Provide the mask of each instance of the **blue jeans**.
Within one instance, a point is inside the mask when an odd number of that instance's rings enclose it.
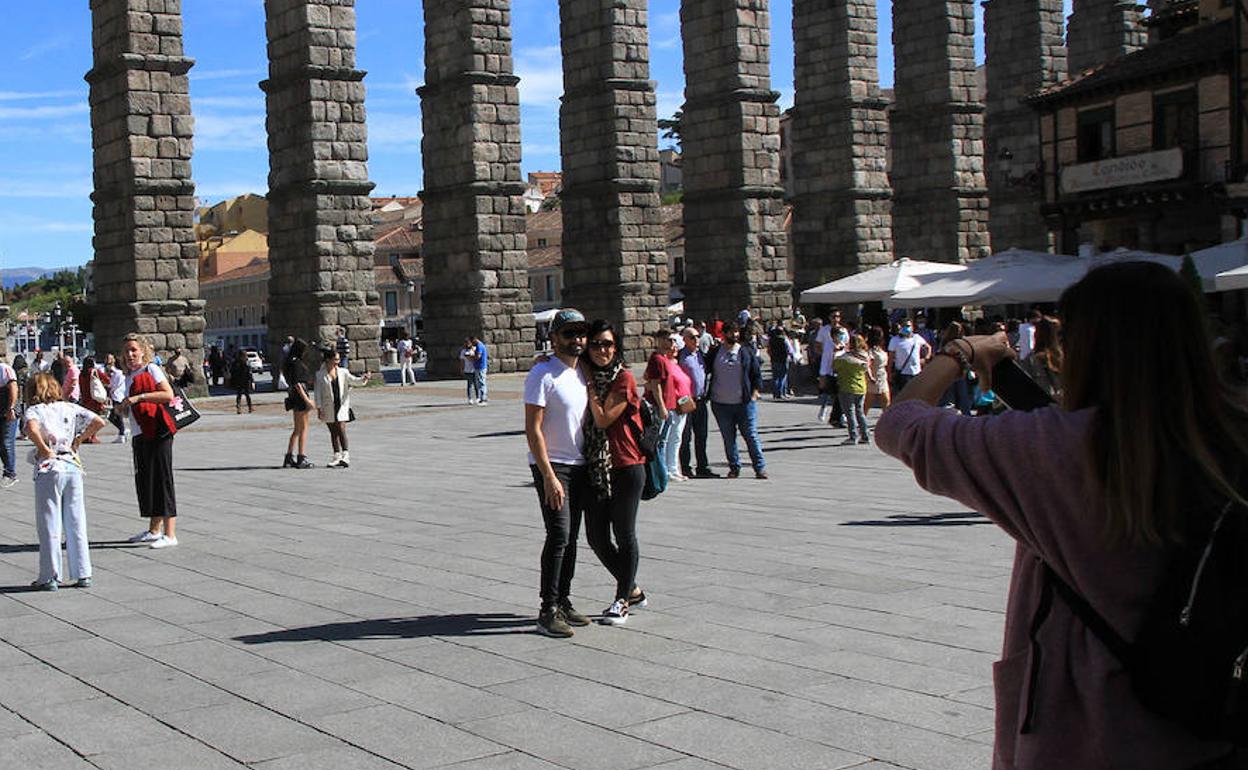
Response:
[[[45,583],[50,581],[67,582],[61,567],[61,538],[64,531],[69,569],[69,581],[92,576],[87,533],[81,471],[76,464],[60,460],[52,460],[50,469],[35,474],[35,506],[37,530],[40,545],[38,582]]]
[[[464,374],[466,385],[467,398],[471,401],[476,400],[480,400],[480,393],[477,376],[475,372],[469,372]]]
[[[789,365],[787,359],[786,360],[773,362],[772,366],[773,388],[773,394],[774,398],[779,399],[783,398],[787,393],[788,387],[788,375]]]
[[[849,433],[849,439],[869,442],[868,429],[863,407],[866,394],[856,394],[845,392],[840,392],[839,397],[846,420]]]
[[[744,437],[755,473],[765,470],[765,464],[757,429],[757,403],[752,400],[745,403],[731,404],[712,402],[712,410],[724,441],[725,454],[731,470],[740,470],[740,458],[737,443],[737,431]]]
[[[0,459],[3,465],[3,476],[11,478],[16,478],[15,466],[16,456],[15,442],[17,426],[17,421],[0,418]]]
[[[479,401],[484,402],[488,401],[487,388],[486,371],[478,369],[474,372],[478,397]]]

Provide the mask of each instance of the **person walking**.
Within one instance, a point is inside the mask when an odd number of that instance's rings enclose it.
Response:
[[[867,371],[868,385],[866,396],[864,400],[864,416],[868,414],[873,406],[878,405],[882,410],[887,409],[891,401],[891,397],[888,373],[888,355],[884,347],[884,330],[877,326],[872,326],[868,331],[868,356],[870,363]]]
[[[653,405],[655,414],[662,422],[659,445],[656,449],[662,467],[669,481],[684,478],[677,469],[668,464],[670,456],[676,459],[669,450],[680,439],[676,429],[678,421],[676,406],[677,397],[673,369],[679,369],[672,358],[673,345],[670,333],[664,330],[652,334],[653,348],[643,375],[645,383],[645,398]]]
[[[841,311],[832,311],[828,323],[820,326],[816,334],[812,353],[818,356],[819,366],[818,370],[820,393],[817,421],[822,424],[829,420],[839,427],[843,427],[844,418],[838,397],[838,384],[833,363],[837,355],[843,351],[848,338],[846,331],[841,325]]]
[[[251,394],[254,389],[254,376],[247,360],[246,351],[238,350],[235,354],[229,370],[229,382],[235,393],[236,414],[241,414],[242,399],[246,399],[248,413],[254,412]]]
[[[737,478],[740,474],[740,460],[737,442],[738,432],[744,438],[756,478],[767,479],[764,456],[757,428],[757,400],[762,387],[761,366],[757,356],[750,347],[739,343],[736,322],[725,321],[723,327],[723,342],[712,349],[707,355],[711,409],[723,438],[725,453],[729,465],[728,478]]]
[[[96,415],[104,415],[112,406],[105,383],[96,365],[94,357],[89,356],[84,358],[79,378],[80,405]],[[98,439],[93,436],[85,443],[98,443]]]
[[[768,332],[768,344],[767,348],[772,372],[773,399],[778,401],[787,398],[788,390],[788,374],[791,361],[791,353],[787,334],[781,321],[777,319]]]
[[[867,374],[870,364],[867,341],[859,334],[853,334],[846,350],[835,359],[834,366],[838,380],[839,391],[838,395],[848,428],[848,438],[842,443],[849,444],[870,444],[868,429],[864,411],[864,402],[867,390]]]
[[[124,416],[124,410],[121,403],[126,397],[127,382],[126,374],[117,364],[116,356],[112,353],[107,353],[105,360],[104,374],[107,378],[107,386],[112,407],[108,412],[107,417],[110,423],[118,430],[118,434],[112,443],[125,443],[129,438],[128,426]]]
[[[466,385],[467,404],[477,404],[480,398],[480,393],[478,389],[478,381],[476,377],[476,361],[477,351],[470,338],[465,338],[462,346],[458,354],[461,366],[461,371],[464,377]]]
[[[285,357],[283,369],[283,377],[288,385],[288,394],[284,403],[286,410],[292,412],[292,432],[288,440],[288,447],[283,463],[283,468],[307,469],[313,467],[306,457],[307,434],[310,414],[315,405],[311,395],[314,385],[313,375],[304,361],[307,351],[307,343],[301,339],[295,339]]]
[[[132,448],[137,500],[141,517],[148,519],[148,528],[129,539],[134,543],[147,543],[151,548],[160,549],[178,545],[176,534],[177,511],[173,469],[173,442],[177,427],[165,406],[173,400],[172,387],[163,368],[154,361],[154,350],[146,337],[135,332],[123,337],[122,360],[127,370],[126,398],[121,402],[121,408],[129,417],[132,436]]]
[[[400,332],[400,336],[397,346],[397,353],[400,366],[401,386],[406,386],[410,375],[412,385],[416,385],[416,378],[413,367],[414,359],[414,354],[412,341],[408,332],[404,330]]]
[[[594,496],[585,513],[586,535],[591,548],[616,581],[615,599],[602,615],[604,624],[621,625],[628,621],[630,609],[646,605],[645,594],[635,585],[640,556],[635,524],[644,483],[646,459],[637,441],[643,430],[640,414],[641,403],[635,379],[625,364],[623,344],[610,322],[595,319],[588,330],[588,348],[580,360],[588,377],[588,405],[592,420],[586,421],[585,448],[588,475]]]
[[[0,488],[9,489],[19,482],[16,473],[16,435],[18,427],[18,412],[19,394],[18,375],[14,368],[0,356],[0,464],[2,471],[0,478]]]
[[[60,378],[63,399],[75,403],[79,403],[81,395],[80,380],[80,370],[69,351],[62,350],[60,354]]]
[[[1124,262],[1096,268],[1063,293],[1063,399],[1060,406],[971,418],[935,406],[937,399],[969,364],[990,388],[993,365],[1014,356],[1004,332],[954,341],[902,391],[876,425],[878,446],[911,468],[920,486],[984,514],[1016,541],[1001,660],[993,665],[996,717],[993,767],[1023,770],[1114,768],[1137,770],[1246,767],[1248,758],[1227,741],[1200,737],[1175,714],[1165,715],[1146,703],[1132,683],[1140,676],[1104,642],[1109,633],[1132,640],[1170,590],[1183,602],[1202,597],[1199,572],[1171,572],[1178,558],[1194,566],[1215,529],[1245,532],[1245,470],[1248,466],[1248,408],[1241,394],[1221,383],[1216,373],[1202,310],[1188,284],[1170,269],[1150,262]],[[1166,620],[1180,633],[1178,609]],[[1139,313],[1140,307],[1165,307],[1165,313]],[[1115,333],[1129,317],[1132,334]],[[1088,625],[1091,612],[1101,616],[1100,626]],[[1011,462],[1022,446],[1027,462]],[[1182,404],[1183,409],[1160,409],[1163,403]],[[1202,605],[1219,612],[1218,602]]]
[[[333,457],[326,467],[335,468],[348,468],[350,464],[348,440],[346,434],[346,424],[355,419],[350,403],[350,391],[353,386],[366,385],[369,380],[368,372],[361,378],[338,365],[339,355],[335,348],[327,348],[322,351],[323,367],[316,379],[314,387],[314,400],[316,404],[318,419],[325,423],[330,435]]]
[[[475,376],[479,405],[484,405],[488,403],[488,390],[487,379],[489,354],[488,348],[480,338],[474,335],[470,339],[474,349]]]
[[[923,365],[932,354],[931,347],[922,336],[914,334],[913,322],[909,319],[903,319],[899,326],[898,335],[891,339],[888,346],[889,369],[893,376],[894,390],[899,392],[911,380],[920,373]]]
[[[677,357],[678,364],[690,380],[695,406],[694,411],[688,414],[682,435],[678,459],[682,475],[692,478],[716,478],[720,475],[711,470],[706,448],[707,444],[709,407],[707,386],[708,380],[704,354],[700,347],[701,333],[694,327],[686,327],[682,332],[684,344]],[[691,459],[696,459],[696,470],[691,464]]]
[[[576,564],[577,544],[582,517],[592,495],[584,450],[585,437],[584,424],[588,407],[587,380],[578,362],[585,349],[588,325],[579,310],[564,308],[556,313],[550,324],[550,338],[554,355],[533,365],[525,381],[525,433],[529,451],[528,460],[543,518],[545,537],[540,566],[540,609],[535,630],[547,636],[565,638],[573,635],[572,626],[588,625],[589,619],[574,609],[569,598]]]
[[[89,443],[105,422],[103,418],[83,407],[62,400],[62,387],[49,373],[36,373],[28,383],[28,407],[24,414],[24,433],[34,445],[34,504],[39,547],[39,572],[32,587],[38,590],[56,591],[61,583],[73,582],[74,587],[86,588],[91,585],[92,575],[82,478],[82,468],[78,450],[81,443]],[[65,537],[69,573],[63,572],[61,560],[62,532]]]

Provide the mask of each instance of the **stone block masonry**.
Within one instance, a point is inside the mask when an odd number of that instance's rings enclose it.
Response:
[[[990,202],[990,229],[992,242],[997,250],[1013,247],[1045,251],[1053,245],[1040,209],[1043,200],[1040,144],[1036,113],[1021,101],[1028,94],[1066,78],[1066,52],[1063,36],[1063,0],[990,0],[984,4],[987,61],[986,134],[986,171]]]
[[[640,337],[666,325],[669,283],[660,209],[655,86],[650,80],[646,0],[560,0],[560,29],[563,58],[564,95],[560,113],[561,150],[564,188],[562,192],[564,304],[577,307],[590,318],[608,318],[621,328],[632,360],[641,361],[651,345]]]
[[[685,312],[697,318],[729,318],[747,305],[766,321],[788,316],[792,302],[792,286],[788,278],[788,239],[784,227],[783,189],[780,184],[780,154],[778,94],[770,88],[770,14],[767,0],[682,0],[681,13],[686,88],[682,124],[683,211],[685,234]]]
[[[464,338],[476,334],[489,346],[491,371],[527,370],[534,352],[534,326],[527,274],[524,192],[520,166],[520,116],[518,80],[513,71],[510,0],[424,0],[426,84],[420,90],[423,121],[422,155],[425,188],[423,192],[424,264],[423,319],[430,377],[448,377],[460,374],[458,351]]]
[[[976,94],[974,50],[974,0],[893,0],[896,105],[891,121],[894,244],[896,255],[943,262],[963,262],[990,253],[987,192],[984,170],[984,145],[983,106]]]
[[[89,84],[94,166],[94,259],[96,352],[118,351],[124,334],[136,331],[148,335],[158,352],[181,348],[192,361],[203,360],[204,302],[198,298],[198,251],[192,230],[195,203],[191,169],[193,127],[187,73],[194,62],[183,54],[181,0],[91,0],[93,51],[93,67],[85,77]]]
[[[794,203],[791,237],[794,260],[795,287],[798,291],[893,260],[892,192],[887,169],[889,126],[878,78],[878,25],[875,0],[794,0],[793,24],[795,55],[795,97],[790,126],[793,148],[792,164]]]
[[[350,369],[355,372],[380,370],[379,326],[381,310],[374,283],[372,210],[369,194],[374,185],[368,180],[364,72],[355,68],[355,0],[265,0],[270,78],[260,84],[265,93],[270,156],[269,205],[270,304],[267,322],[274,361],[286,335],[295,335],[315,344],[333,342],[338,328],[345,327],[351,344]]]
[[[1144,47],[1147,42],[1147,32],[1143,23],[1145,6],[1128,0],[1074,0],[1068,24],[1067,42],[1069,71],[1072,76]]]

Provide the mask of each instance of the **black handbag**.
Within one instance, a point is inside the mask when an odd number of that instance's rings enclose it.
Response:
[[[181,430],[197,421],[201,415],[180,386],[171,384],[174,398],[164,407],[174,423],[177,430]]]

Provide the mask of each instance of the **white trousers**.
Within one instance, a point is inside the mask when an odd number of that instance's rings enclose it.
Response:
[[[40,548],[38,582],[45,583],[54,580],[66,582],[61,560],[61,539],[64,532],[69,569],[69,581],[92,576],[86,521],[81,469],[65,461],[53,461],[53,469],[35,475],[35,515]]]

